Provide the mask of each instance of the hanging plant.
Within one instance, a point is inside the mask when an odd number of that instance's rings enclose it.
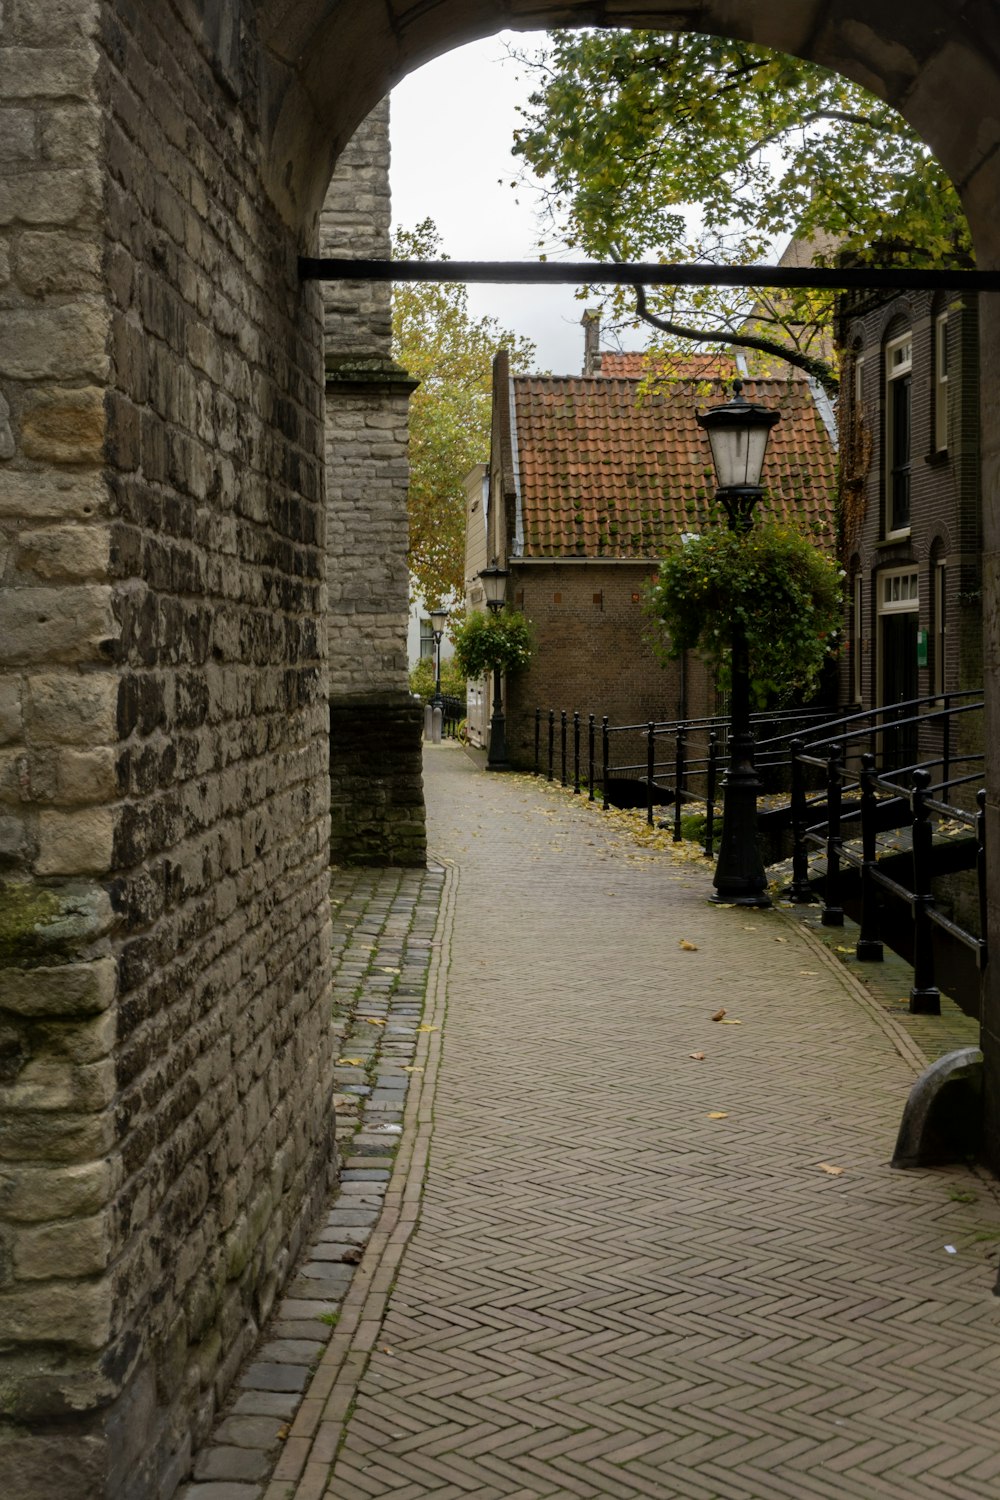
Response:
[[[533,652],[532,628],[525,616],[517,611],[503,610],[495,613],[473,613],[452,629],[456,661],[468,679],[477,679],[498,668],[507,675],[526,667]]]
[[[797,691],[806,695],[815,690],[825,657],[832,652],[843,609],[843,570],[803,534],[784,524],[763,522],[744,533],[719,529],[685,539],[663,559],[657,579],[649,586],[648,612],[664,624],[668,640],[663,649],[673,659],[686,649],[698,649],[716,670],[721,688],[728,688],[732,621],[741,620],[747,637],[752,698],[762,708]]]

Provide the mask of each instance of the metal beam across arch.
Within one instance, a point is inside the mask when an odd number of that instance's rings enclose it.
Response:
[[[304,281],[445,282],[523,284],[728,286],[733,287],[846,291],[915,291],[1000,292],[1000,271],[869,267],[716,266],[697,264],[624,263],[612,262],[437,261],[300,257],[299,274]]]

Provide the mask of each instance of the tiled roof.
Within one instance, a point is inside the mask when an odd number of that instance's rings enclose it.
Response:
[[[693,385],[673,384],[665,394],[641,397],[638,381],[611,377],[593,378],[517,376],[513,379],[525,557],[656,558],[682,531],[696,529],[695,515],[714,494],[714,477],[707,437],[695,420],[696,412],[730,398],[720,390],[706,398]],[[835,456],[833,445],[805,381],[768,379],[745,382],[746,399],[780,409],[783,418],[772,431],[762,480],[771,499],[788,518],[821,523],[831,548],[834,536]]]
[[[694,353],[670,358],[669,379],[705,380],[709,379],[730,380],[739,374],[733,356],[722,351],[713,353]],[[601,351],[599,375],[606,377],[641,380],[657,372],[660,363],[657,358],[642,351],[617,352],[613,351]]]

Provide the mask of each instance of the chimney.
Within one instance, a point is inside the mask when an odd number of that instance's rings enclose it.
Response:
[[[596,310],[586,310],[581,320],[585,335],[583,376],[594,376],[600,374],[601,364],[600,339],[601,325],[600,312]]]

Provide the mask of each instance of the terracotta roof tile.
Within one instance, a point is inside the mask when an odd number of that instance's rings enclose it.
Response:
[[[696,412],[729,398],[720,391],[705,398],[692,384],[672,383],[666,393],[641,397],[636,379],[518,376],[514,382],[525,557],[656,558],[682,531],[694,529],[694,515],[714,493],[714,477],[707,437],[695,422]],[[783,418],[772,431],[762,480],[779,512],[805,523],[818,522],[833,548],[836,452],[806,382],[796,379],[767,379],[745,382],[746,399],[779,408]]]
[[[669,364],[670,379],[702,380],[711,379],[730,380],[738,376],[739,372],[732,356],[723,352],[706,352],[673,357]],[[607,377],[641,380],[656,372],[660,364],[656,357],[641,351],[620,352],[601,351],[599,375]]]

